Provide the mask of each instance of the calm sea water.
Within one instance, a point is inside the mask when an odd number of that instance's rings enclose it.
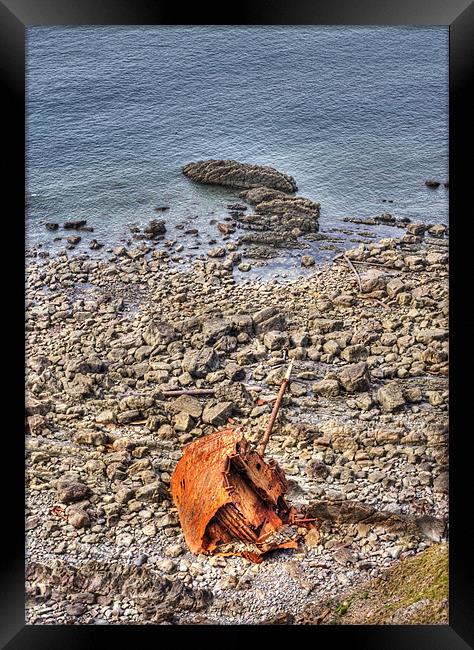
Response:
[[[87,251],[87,237],[114,244],[127,236],[130,224],[143,225],[157,216],[153,207],[171,206],[165,215],[171,236],[178,221],[196,224],[204,234],[202,250],[215,232],[209,218],[225,215],[225,204],[236,197],[231,191],[193,184],[181,174],[181,165],[200,158],[228,158],[251,163],[270,164],[296,178],[300,194],[321,201],[321,232],[347,227],[340,219],[345,216],[372,216],[388,209],[395,215],[429,222],[448,222],[448,191],[442,187],[432,191],[423,184],[429,178],[445,181],[448,177],[448,28],[320,27],[38,27],[27,30],[27,245],[64,246],[51,243],[55,235],[45,230],[43,222],[85,218],[96,229],[79,244]]]

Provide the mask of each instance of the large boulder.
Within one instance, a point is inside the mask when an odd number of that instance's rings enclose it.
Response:
[[[368,367],[365,361],[344,367],[338,375],[339,381],[345,391],[350,392],[366,391],[369,387],[369,378]]]
[[[208,347],[204,347],[198,351],[190,350],[185,354],[182,363],[182,368],[184,372],[188,372],[192,377],[199,378],[204,378],[208,373],[217,369],[219,365],[219,358],[213,349]]]
[[[152,220],[144,229],[144,233],[147,238],[151,239],[155,239],[163,236],[166,232],[166,226],[164,221]]]
[[[291,176],[284,174],[269,166],[264,166],[241,163],[231,160],[205,160],[186,164],[182,169],[183,173],[192,180],[203,183],[220,185],[237,188],[245,189],[263,186],[290,193],[295,192],[297,188],[296,182]]]
[[[233,403],[228,401],[216,403],[212,402],[205,406],[202,417],[203,422],[215,426],[220,426],[225,424],[232,413],[233,409]]]
[[[232,328],[232,324],[230,320],[221,318],[213,318],[204,323],[202,330],[203,337],[207,345],[215,343],[218,339],[225,335],[229,334]]]
[[[309,217],[315,219],[319,217],[319,212],[320,204],[306,198],[289,196],[284,195],[267,201],[263,201],[255,206],[255,212],[261,214],[284,215],[291,212],[294,216]]]
[[[107,369],[107,364],[95,357],[88,358],[69,362],[65,369],[65,374],[68,379],[72,379],[79,374],[83,375],[88,374],[97,374],[105,372]]]
[[[257,334],[264,334],[271,331],[281,331],[286,329],[287,325],[286,319],[284,313],[281,312],[280,307],[276,306],[269,306],[261,310],[252,316],[255,326],[255,330]]]
[[[293,239],[304,232],[317,232],[320,213],[320,204],[307,198],[293,196],[274,190],[259,187],[246,192],[245,195],[255,207],[255,212],[251,214],[245,214],[235,215],[236,219],[257,232],[252,233],[252,242],[267,244],[273,243],[268,234],[272,233],[272,239],[277,235],[288,240]],[[249,235],[241,236],[240,241],[250,243]],[[280,246],[286,244],[273,241],[274,245]]]
[[[341,353],[341,358],[349,362],[355,362],[367,359],[369,352],[368,348],[360,344],[354,344],[346,347]]]
[[[203,409],[198,399],[192,396],[188,395],[181,395],[176,399],[171,402],[168,407],[171,412],[178,413],[182,412],[187,414],[195,418],[200,418]]]
[[[144,502],[159,502],[168,497],[168,493],[164,485],[158,480],[157,480],[141,487],[136,490],[136,500]]]
[[[272,330],[265,333],[263,342],[265,346],[270,350],[279,350],[288,348],[289,342],[288,336],[286,332],[282,332],[278,330]]]
[[[401,407],[405,404],[405,399],[399,385],[395,382],[390,382],[379,389],[377,393],[377,398],[382,407],[385,412],[391,412]]]
[[[361,283],[361,289],[363,293],[369,293],[373,291],[380,290],[385,290],[387,283],[390,279],[388,275],[385,271],[377,269],[369,269],[364,272],[360,275]]]
[[[75,479],[63,479],[58,482],[57,487],[59,501],[66,504],[82,500],[88,497],[91,492],[90,488],[85,484]]]
[[[224,402],[231,401],[236,409],[244,409],[253,406],[253,398],[242,382],[226,380],[216,385],[215,390],[215,398]]]
[[[167,344],[177,339],[179,335],[172,325],[163,320],[155,319],[150,322],[142,334],[143,339],[147,345],[153,347],[159,344]]]
[[[263,202],[287,196],[286,193],[278,190],[274,190],[267,187],[258,187],[242,191],[239,196],[244,199],[253,206],[255,206]]]
[[[339,384],[337,380],[331,379],[323,379],[313,384],[313,390],[315,393],[328,398],[333,397],[337,397],[339,393]]]

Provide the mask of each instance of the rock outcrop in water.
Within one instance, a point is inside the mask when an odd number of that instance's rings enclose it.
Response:
[[[220,185],[242,189],[248,189],[262,186],[293,194],[297,189],[296,181],[290,176],[282,173],[270,166],[264,166],[241,163],[231,160],[206,160],[189,163],[182,168],[183,173],[192,180],[203,183]]]
[[[234,217],[241,225],[252,231],[240,236],[239,243],[250,245],[247,254],[253,257],[274,257],[276,253],[275,249],[284,246],[298,246],[298,237],[304,234],[318,231],[320,204],[303,197],[290,196],[280,191],[259,187],[242,192],[239,196],[254,206],[255,213],[251,214],[234,213]]]
[[[240,193],[240,197],[254,207],[254,213],[248,214],[235,209],[231,213],[234,219],[239,222],[241,228],[251,231],[244,234],[239,238],[239,244],[245,244],[247,256],[255,258],[269,258],[277,256],[277,249],[283,247],[299,247],[298,237],[304,234],[318,232],[319,225],[320,204],[309,199],[292,195],[297,189],[296,182],[292,177],[282,173],[271,167],[246,164],[228,160],[210,160],[187,164],[182,172],[191,179],[201,183],[222,185],[245,190]]]
[[[241,192],[241,197],[254,206],[257,217],[256,221],[266,228],[275,228],[290,231],[296,228],[302,233],[309,232],[316,232],[318,228],[318,222],[320,211],[320,204],[307,198],[290,196],[278,191],[273,191],[263,187]]]

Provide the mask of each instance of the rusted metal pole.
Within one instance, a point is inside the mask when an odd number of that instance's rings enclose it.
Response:
[[[166,390],[162,391],[163,397],[177,397],[183,395],[206,396],[212,396],[216,393],[214,389],[175,389],[171,390]],[[255,392],[261,392],[262,388],[259,386],[244,386],[248,391]]]
[[[270,418],[263,436],[257,451],[262,456],[263,456],[271,434],[272,429],[280,408],[282,400],[289,382],[293,364],[293,360],[292,359],[286,372],[270,416]]]
[[[214,389],[174,389],[170,390],[166,390],[162,391],[163,397],[175,397],[185,395],[206,396],[210,396],[214,395]]]

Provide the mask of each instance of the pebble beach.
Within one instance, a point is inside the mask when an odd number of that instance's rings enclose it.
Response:
[[[299,195],[280,172],[241,181],[242,168],[230,167],[236,194],[234,203],[218,205],[213,244],[198,249],[199,257],[183,259],[180,227],[171,231],[163,208],[147,226],[132,230],[129,243],[111,247],[89,233],[94,220],[46,224],[51,237],[62,235],[64,247],[51,253],[32,246],[26,253],[26,436],[27,624],[360,624],[376,614],[365,605],[381,579],[394,580],[409,566],[424,567],[420,585],[431,583],[447,553],[448,517],[448,225],[395,218],[388,211],[365,221],[366,231],[382,223],[391,236],[366,238],[329,251],[324,262],[309,254],[304,245],[319,235],[319,204]],[[241,426],[251,444],[259,442],[289,360],[294,359],[293,375],[265,455],[276,460],[289,480],[288,501],[315,518],[315,527],[301,530],[299,549],[274,551],[259,565],[239,557],[192,555],[186,545],[169,491],[171,474],[186,444],[227,424]],[[377,623],[447,622],[447,590],[432,590],[424,597],[394,603]],[[291,274],[278,273],[278,259],[289,249],[297,263]],[[214,389],[214,395],[166,397],[167,390]],[[214,182],[208,168],[195,167],[198,182]],[[369,593],[363,609],[354,594]],[[259,276],[253,271],[267,267],[268,273]]]

